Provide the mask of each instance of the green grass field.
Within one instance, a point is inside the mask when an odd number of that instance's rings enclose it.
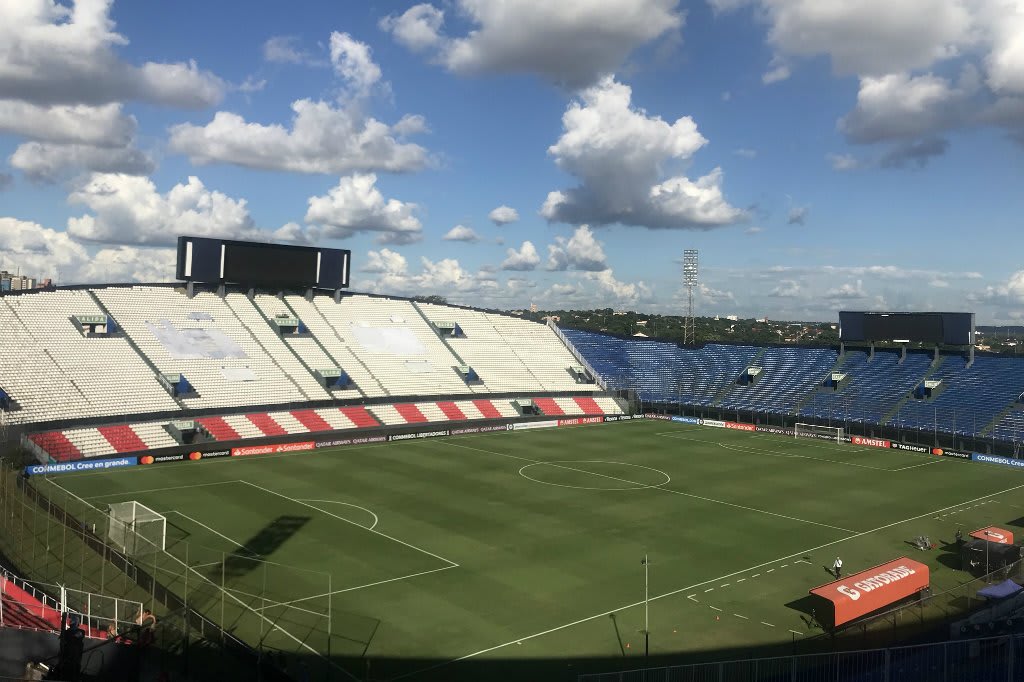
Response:
[[[933,591],[943,591],[970,580],[937,551],[920,552],[906,543],[916,534],[951,542],[955,529],[1012,524],[1024,515],[1024,475],[1006,468],[895,451],[647,420],[590,426],[417,440],[381,445],[61,475],[39,486],[56,486],[94,505],[135,499],[168,516],[168,551],[193,568],[188,572],[164,558],[152,560],[172,589],[188,591],[191,605],[216,620],[222,617],[250,644],[331,656],[362,680],[361,658],[375,659],[373,678],[450,679],[466,660],[550,660],[643,657],[644,555],[650,556],[650,649],[653,655],[789,643],[819,634],[797,604],[809,589],[830,579],[824,568],[839,554],[849,574],[907,553],[931,566]],[[331,637],[327,638],[328,591]]]

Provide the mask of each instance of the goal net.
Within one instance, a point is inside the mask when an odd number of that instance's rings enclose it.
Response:
[[[833,440],[839,443],[843,442],[844,434],[844,429],[841,427],[832,427],[809,424],[797,423],[794,428],[794,436],[797,438],[813,438],[825,440]]]
[[[129,556],[138,556],[164,550],[166,541],[166,517],[136,501],[128,501],[108,505],[108,539]]]

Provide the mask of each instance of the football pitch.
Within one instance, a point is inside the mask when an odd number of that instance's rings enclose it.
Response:
[[[70,474],[35,480],[48,495],[78,497],[97,507],[133,499],[167,516],[167,553],[151,559],[163,583],[188,593],[191,605],[216,622],[222,619],[250,644],[335,660],[335,679],[364,679],[366,660],[373,660],[373,679],[454,679],[470,661],[547,661],[569,675],[576,661],[630,657],[639,665],[644,654],[645,556],[648,560],[650,655],[790,644],[822,633],[800,606],[809,589],[832,579],[825,569],[840,555],[849,574],[906,554],[929,565],[934,593],[970,581],[940,550],[955,534],[993,524],[1013,528],[1024,514],[1024,475],[1013,469],[921,454],[648,420],[595,425],[404,441],[384,444]],[[921,552],[907,542],[927,534],[940,548]]]

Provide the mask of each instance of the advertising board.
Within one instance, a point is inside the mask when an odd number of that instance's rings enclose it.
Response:
[[[972,459],[971,453],[940,448],[931,448],[931,454],[938,456],[942,456],[968,460]]]
[[[547,420],[543,421],[537,421],[511,424],[512,430],[526,430],[557,427],[559,424],[557,420]]]
[[[671,419],[670,415],[651,413],[646,413],[642,416],[647,419],[651,419],[662,420],[667,421]]]
[[[231,457],[278,453],[283,453],[299,451],[312,450],[316,447],[313,441],[300,442],[280,444],[248,446],[231,448]]]
[[[809,593],[818,599],[817,619],[828,627],[835,627],[882,609],[926,589],[929,585],[929,569],[927,565],[904,557],[894,560],[812,589]]]
[[[669,418],[674,422],[698,425],[700,424],[700,419],[695,417],[679,416],[673,416]]]
[[[1008,530],[996,527],[985,527],[969,533],[970,537],[987,541],[999,544],[1014,544],[1014,536],[1012,532]]]
[[[890,448],[906,451],[921,453],[926,453],[930,452],[930,448],[926,446],[907,444],[895,442],[890,442]]]
[[[316,441],[315,446],[317,448],[336,447],[354,445],[361,445],[386,442],[387,437],[382,435],[381,436],[359,437],[355,438],[335,439],[320,440]]]
[[[878,439],[859,436],[852,436],[851,439],[852,444],[857,445],[884,448],[890,448],[892,444],[888,439]]]
[[[400,441],[436,437],[442,437],[450,435],[448,430],[437,430],[435,431],[400,434],[396,434],[388,436],[388,440],[393,442]]]
[[[709,427],[725,428],[726,422],[718,420],[706,419],[700,419],[698,424]]]
[[[126,457],[124,458],[95,460],[91,459],[36,465],[30,465],[25,468],[26,475],[36,475],[53,474],[120,468],[137,465],[137,457]]]
[[[589,424],[600,423],[604,422],[604,417],[600,416],[595,416],[593,417],[585,417],[562,419],[558,419],[558,426],[569,426]]]
[[[974,461],[1020,468],[1024,468],[1024,460],[1005,457],[978,453],[972,453],[972,460]]]
[[[752,424],[747,424],[732,422],[725,422],[725,427],[729,429],[736,430],[753,432],[756,431],[756,426]]]

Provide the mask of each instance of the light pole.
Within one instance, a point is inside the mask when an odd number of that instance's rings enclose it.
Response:
[[[649,656],[649,651],[649,578],[648,580],[649,573],[648,569],[649,565],[649,561],[646,553],[641,563],[644,567],[645,581],[645,598],[644,602],[645,610],[645,625],[644,629],[645,639],[645,659]]]

